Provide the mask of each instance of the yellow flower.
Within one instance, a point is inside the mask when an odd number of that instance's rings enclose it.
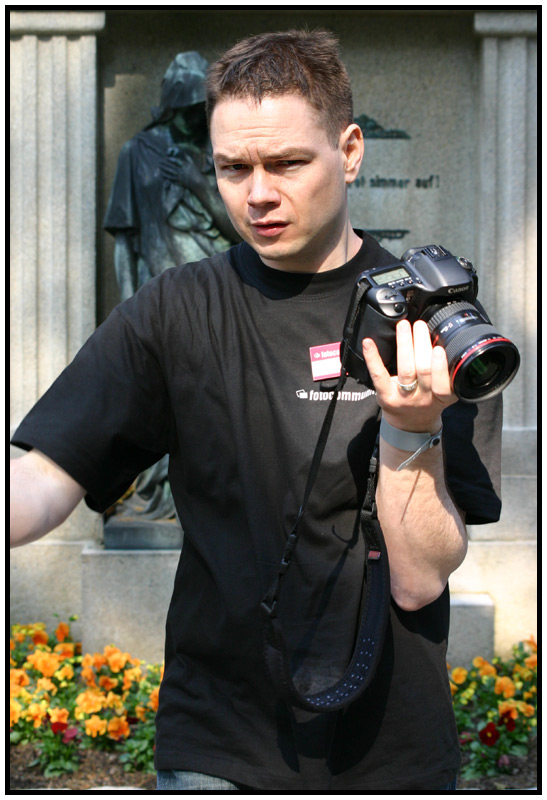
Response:
[[[69,681],[74,677],[74,671],[73,667],[69,664],[65,664],[56,672],[54,677],[60,681],[66,680]]]
[[[125,716],[121,717],[115,717],[108,722],[108,737],[117,741],[118,741],[123,737],[127,738],[130,733],[130,728]]]
[[[18,722],[22,711],[22,707],[20,703],[15,699],[10,697],[10,728]]]
[[[512,697],[515,693],[515,686],[512,680],[508,677],[498,677],[495,683],[494,690],[495,694],[502,694],[506,699]]]
[[[99,735],[104,735],[106,731],[107,727],[107,722],[98,716],[94,714],[89,719],[85,721],[85,731],[88,736],[95,738]]]
[[[452,670],[451,676],[454,683],[459,685],[464,683],[467,677],[468,672],[465,668],[461,667],[457,667]]]
[[[118,695],[111,691],[109,691],[104,704],[106,708],[110,708],[119,709],[123,708],[123,703],[122,698]]]
[[[31,703],[23,714],[26,719],[33,719],[33,727],[36,728],[40,727],[44,718],[46,715],[46,711],[42,703]]]

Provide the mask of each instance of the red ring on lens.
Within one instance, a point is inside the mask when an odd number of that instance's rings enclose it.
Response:
[[[453,384],[457,373],[461,367],[466,361],[468,357],[472,355],[474,351],[487,345],[496,342],[508,342],[509,344],[513,344],[507,338],[503,337],[495,337],[478,343],[471,348],[461,359],[452,376]]]

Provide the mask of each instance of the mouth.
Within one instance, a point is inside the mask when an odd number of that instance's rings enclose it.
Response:
[[[252,223],[252,228],[258,236],[267,238],[276,236],[288,227],[288,223],[277,221],[262,223],[264,222]]]

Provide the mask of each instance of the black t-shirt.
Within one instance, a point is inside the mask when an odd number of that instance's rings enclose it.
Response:
[[[165,670],[157,719],[156,768],[189,769],[268,790],[434,790],[454,777],[460,760],[445,661],[449,592],[419,612],[404,612],[393,603],[382,659],[371,687],[345,712],[315,714],[289,709],[270,684],[263,659],[260,601],[276,575],[285,543],[300,505],[313,451],[330,397],[329,388],[313,380],[311,347],[339,343],[354,280],[363,269],[392,263],[394,258],[365,234],[361,252],[340,268],[312,275],[287,273],[266,267],[246,243],[206,260],[164,272],[113,311],[16,431],[13,444],[43,451],[85,487],[88,506],[101,512],[113,503],[141,471],[169,452],[172,491],[185,536],[167,620]],[[357,519],[376,430],[377,395],[349,377],[339,401],[318,477],[300,528],[299,545],[283,591],[280,611],[299,688],[309,693],[335,681],[344,670],[352,649],[362,585],[364,548]],[[443,414],[448,487],[470,523],[491,522],[499,517],[500,398],[474,406],[457,403]]]

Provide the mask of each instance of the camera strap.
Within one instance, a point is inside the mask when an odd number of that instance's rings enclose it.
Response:
[[[352,702],[369,686],[380,658],[389,614],[390,594],[390,582],[387,549],[377,515],[375,499],[378,469],[379,435],[370,461],[365,497],[360,513],[360,522],[365,544],[365,559],[364,566],[366,585],[354,649],[345,673],[335,684],[328,688],[312,694],[301,694],[292,680],[287,644],[278,615],[279,600],[282,582],[291,564],[298,541],[300,523],[315,481],[330,430],[338,397],[347,377],[345,366],[347,348],[342,348],[341,374],[326,413],[313,456],[302,502],[293,528],[288,538],[277,577],[261,602],[265,637],[265,657],[269,673],[280,694],[295,707],[314,712],[334,711],[344,708]],[[355,317],[360,297],[356,299],[349,314]]]

